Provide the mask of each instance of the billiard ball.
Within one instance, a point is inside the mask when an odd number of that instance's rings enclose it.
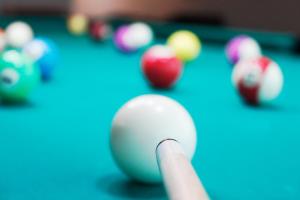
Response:
[[[128,34],[127,38],[128,36],[127,42],[128,40],[128,45],[132,47],[132,48],[136,48],[138,49],[150,45],[153,39],[153,34],[152,30],[148,24],[141,22],[137,22],[130,25],[129,24]]]
[[[39,76],[39,72],[38,68],[31,59],[19,52],[15,50],[9,50],[3,52],[0,57],[0,98],[1,102],[22,102],[28,99],[28,97],[33,90],[38,84],[40,79]]]
[[[40,68],[41,78],[44,80],[48,80],[53,76],[53,72],[58,63],[59,58],[59,54],[57,46],[54,41],[48,38],[44,37],[38,37],[33,40],[24,46],[23,50],[24,54],[28,55],[28,56],[34,60],[39,67]]]
[[[256,58],[261,56],[261,49],[257,41],[250,37],[245,35],[240,35],[230,40],[226,46],[225,52],[228,60],[230,64],[235,64],[241,59],[249,59]]]
[[[181,75],[183,70],[182,66],[182,62],[177,58],[173,50],[167,46],[161,45],[155,45],[145,52],[142,58],[142,70],[146,78],[152,86],[159,88],[169,88],[174,85]]]
[[[111,27],[106,23],[100,20],[91,20],[89,24],[89,34],[92,39],[96,41],[103,41],[109,38],[112,32]]]
[[[197,58],[200,53],[201,49],[201,44],[200,40],[195,34],[190,31],[184,30],[179,30],[181,31],[177,31],[170,35],[168,39],[167,38],[167,43],[175,52],[178,58],[184,62],[190,61],[195,59],[196,58]]]
[[[9,25],[6,29],[5,32],[5,36],[7,44],[8,45],[11,47],[16,48],[21,48],[27,43],[33,39],[33,31],[29,24],[26,23],[21,21],[17,21],[10,24]]]
[[[74,35],[82,35],[86,33],[87,31],[88,23],[88,19],[85,15],[81,14],[73,14],[69,16],[67,20],[67,27],[70,33]]]
[[[128,33],[129,27],[128,25],[124,25],[120,27],[116,30],[114,37],[114,42],[116,47],[123,52],[127,53],[132,52],[137,50],[138,49],[134,47],[129,45],[129,42],[130,38]]]
[[[5,48],[6,43],[5,38],[5,34],[4,30],[0,28],[0,52],[2,52]]]
[[[117,164],[123,172],[133,179],[141,182],[150,183],[156,183],[161,181],[161,176],[157,162],[156,149],[161,142],[167,139],[173,139],[177,141],[181,144],[187,157],[191,159],[194,154],[196,146],[196,131],[194,123],[190,115],[183,106],[170,98],[159,95],[142,95],[131,100],[121,107],[113,119],[110,138],[110,143],[112,154]]]
[[[236,65],[233,70],[232,76],[232,80],[235,87],[241,96],[247,103],[255,105],[268,102],[276,98],[280,93],[282,89],[283,85],[283,75],[279,65],[270,59],[266,57],[258,57],[260,58],[246,59],[240,60]]]

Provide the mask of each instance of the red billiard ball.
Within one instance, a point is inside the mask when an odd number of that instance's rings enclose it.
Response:
[[[96,41],[103,41],[109,38],[111,34],[111,27],[106,23],[100,20],[91,20],[91,22],[89,24],[89,33],[92,39],[94,39]]]
[[[175,52],[170,48],[166,46],[160,45],[155,45],[148,50],[142,57],[142,70],[145,76],[152,86],[159,88],[169,88],[173,86],[180,77],[182,73],[183,68],[182,63],[176,56]]]
[[[284,83],[283,76],[282,72],[278,64],[266,57],[258,57],[260,58],[249,59],[245,59],[238,62],[234,67],[232,74],[232,80],[234,85],[238,92],[245,101],[250,104],[255,105],[268,102],[276,98],[280,93],[282,89]]]
[[[2,52],[5,48],[6,43],[5,38],[5,33],[3,29],[2,30],[0,26],[0,52]]]

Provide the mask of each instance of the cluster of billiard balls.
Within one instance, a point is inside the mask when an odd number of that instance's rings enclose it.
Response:
[[[262,55],[262,51],[260,46],[256,40],[246,35],[241,35],[234,38],[227,43],[225,51],[228,61],[233,66],[232,77],[232,82],[234,87],[245,102],[252,105],[259,105],[273,100],[279,95],[283,87],[283,75],[279,65],[267,57]],[[182,74],[183,67],[183,63],[188,62],[194,59],[199,55],[201,48],[201,44],[199,38],[190,31],[182,30],[174,33],[167,39],[167,45],[156,45],[150,48],[146,52],[142,58],[142,68],[145,76],[149,81],[152,86],[160,88],[169,88],[173,86]]]
[[[277,97],[280,93],[282,89],[284,80],[282,72],[278,64],[267,57],[262,55],[262,51],[260,46],[254,39],[250,37],[245,35],[241,35],[236,37],[229,41],[226,47],[225,51],[229,62],[233,65],[232,80],[234,86],[242,98],[248,103],[254,105],[262,104],[271,101]]]
[[[141,49],[146,50],[141,60],[141,65],[144,76],[151,86],[165,89],[174,87],[174,86],[183,74],[184,64],[192,61],[198,57],[201,51],[201,41],[195,34],[187,30],[179,30],[170,35],[165,44],[153,45],[152,47],[154,34],[150,26],[144,23],[140,22],[120,26],[112,35],[112,29],[109,25],[100,20],[89,20],[83,15],[78,14],[70,16],[68,22],[68,27],[71,33],[78,35],[83,34],[89,26],[90,36],[96,40],[103,40],[108,38],[113,35],[113,40],[115,45],[121,52],[128,53],[135,52]],[[260,46],[256,40],[245,35],[235,37],[229,41],[225,49],[228,62],[233,65],[232,80],[234,86],[240,95],[247,103],[255,105],[270,101],[277,97],[280,93],[283,85],[283,76],[280,67],[273,61],[266,57],[262,56],[262,51]]]
[[[158,88],[169,88],[173,87],[182,75],[184,63],[189,62],[197,58],[201,50],[201,41],[194,33],[184,30],[177,31],[169,37],[166,44],[162,45],[153,45],[152,47],[154,35],[151,28],[148,24],[141,22],[136,22],[131,24],[123,25],[117,28],[113,34],[112,28],[102,20],[96,19],[89,20],[89,18],[82,14],[72,14],[67,21],[67,26],[70,33],[74,35],[82,35],[89,31],[90,37],[97,41],[104,41],[109,38],[113,37],[114,43],[117,49],[124,53],[130,53],[147,49],[142,58],[142,71],[146,79],[147,79],[151,86]]]
[[[135,98],[126,103],[116,114],[112,124],[110,145],[113,156],[117,164],[123,172],[133,179],[140,182],[151,183],[157,183],[164,177],[159,169],[158,164],[160,155],[157,155],[157,149],[163,142],[169,139],[178,142],[187,158],[192,159],[197,141],[196,136],[196,130],[192,119],[187,111],[180,104],[169,98],[158,95],[144,95]],[[238,36],[229,41],[225,50],[229,63],[233,65],[232,80],[234,86],[241,96],[247,103],[255,105],[270,101],[278,96],[283,86],[283,76],[280,67],[272,60],[262,55],[261,48],[257,42],[252,38],[248,36]],[[200,54],[200,40],[192,33],[188,31],[178,31],[171,35],[166,45],[155,45],[147,50],[142,57],[142,68],[145,76],[154,87],[163,88],[171,87],[181,75],[183,63],[194,59]],[[165,150],[173,153],[170,149]],[[203,199],[208,199],[205,195]],[[168,170],[172,171],[171,166]],[[166,186],[172,188],[172,186],[168,185]]]
[[[113,37],[114,43],[117,49],[125,53],[135,52],[136,51],[147,46],[152,42],[153,38],[153,34],[151,28],[147,24],[140,22],[133,23],[128,25],[124,25],[120,27],[116,30],[114,34],[113,33],[112,28],[108,23],[101,19],[90,19],[85,15],[76,13],[78,14],[73,14],[68,17],[67,22],[67,27],[70,33],[77,36],[83,35],[89,32],[89,36],[95,41],[103,42]]]
[[[152,87],[165,89],[173,87],[182,75],[184,63],[189,62],[195,59],[199,56],[201,49],[201,41],[195,34],[190,31],[184,30],[177,31],[170,35],[165,44],[158,44],[150,46],[153,42],[153,32],[148,24],[137,22],[132,24],[119,27],[116,31],[114,37],[114,42],[117,48],[126,53],[134,52],[141,49],[147,49],[141,59],[141,65],[144,76],[148,82]]]
[[[32,29],[29,24],[21,21],[16,21],[8,25],[5,30],[0,28],[0,102],[22,102],[26,100],[34,88],[39,84],[40,80],[48,80],[52,78],[54,69],[58,63],[58,49],[55,43],[50,39],[46,37],[35,37]]]
[[[138,181],[153,183],[160,181],[161,177],[157,162],[156,150],[159,145],[167,140],[177,141],[189,160],[193,157],[196,146],[196,131],[194,123],[190,115],[180,104],[173,100],[159,95],[144,95],[131,100],[118,111],[113,121],[111,133],[111,147],[113,155],[117,163],[126,174]],[[24,22],[13,22],[5,30],[0,30],[0,98],[4,101],[24,101],[41,79],[50,79],[54,68],[58,61],[58,52],[55,44],[49,38],[34,38],[32,28]],[[278,96],[283,86],[283,77],[280,67],[272,60],[263,56],[259,44],[253,39],[247,36],[238,36],[230,41],[226,47],[226,54],[229,62],[233,65],[232,79],[234,86],[246,102],[253,104],[257,104],[271,100]],[[201,51],[201,41],[193,32],[182,30],[172,34],[164,45],[155,45],[148,48],[142,57],[142,72],[151,85],[158,88],[169,88],[173,86],[182,74],[184,63],[190,62],[198,57]],[[150,45],[153,39],[153,33],[150,27],[143,23],[136,23],[119,27],[114,36],[114,41],[118,49],[126,53],[136,51]],[[105,23],[94,21],[88,24],[85,17],[76,15],[68,19],[68,27],[71,32],[79,35],[83,33],[88,25],[90,34],[96,40],[104,40],[112,31]]]
[[[283,75],[279,65],[270,59],[262,55],[262,51],[260,46],[257,41],[250,37],[245,35],[234,37],[234,38],[227,43],[225,51],[228,61],[233,66],[232,77],[232,82],[234,87],[245,102],[254,105],[262,104],[274,100],[280,93],[283,86]],[[179,78],[182,73],[183,67],[183,63],[188,62],[194,59],[199,55],[201,48],[201,43],[198,37],[190,31],[181,30],[174,33],[167,39],[167,45],[156,45],[147,50],[142,59],[142,67],[145,77],[148,79],[152,86],[160,88],[169,88],[173,86]]]
[[[149,48],[145,53],[142,58],[142,70],[144,75],[151,85],[157,88],[169,88],[173,87],[181,76],[183,72],[183,67],[185,62],[190,62],[198,57],[200,53],[201,49],[201,42],[199,38],[193,33],[189,31],[185,30],[179,30],[170,35],[167,41],[166,45],[155,45]]]
[[[67,20],[67,25],[68,31],[73,35],[78,36],[85,35],[87,32],[94,41],[101,42],[106,40],[109,39],[112,33],[112,29],[111,26],[104,21],[98,18],[90,19],[85,15],[77,13],[69,16]]]

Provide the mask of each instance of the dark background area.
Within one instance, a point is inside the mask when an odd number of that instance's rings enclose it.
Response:
[[[300,34],[300,23],[299,25],[300,14],[299,10],[300,6],[300,0],[294,0],[279,1],[269,0],[187,0],[121,0],[67,0],[63,1],[59,0],[0,0],[0,10],[2,14],[22,14],[65,15],[72,12],[80,12],[92,16],[96,16],[108,18],[118,16],[125,16],[133,18],[138,18],[154,20],[173,20],[189,22],[204,23],[223,25],[227,27],[242,28],[264,31],[289,32]]]

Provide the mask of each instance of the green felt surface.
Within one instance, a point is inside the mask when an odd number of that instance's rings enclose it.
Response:
[[[37,34],[48,36],[54,39],[60,48],[61,62],[52,81],[41,85],[31,98],[29,104],[14,106],[0,106],[0,200],[19,200],[87,199],[91,200],[108,199],[166,199],[163,186],[147,186],[134,183],[128,180],[115,165],[109,150],[109,134],[112,118],[119,107],[129,99],[141,94],[156,93],[165,95],[176,99],[186,107],[193,117],[198,130],[198,146],[193,163],[212,199],[231,200],[293,200],[300,199],[300,125],[300,95],[299,91],[300,81],[300,58],[284,52],[264,52],[282,66],[285,78],[285,85],[282,95],[268,106],[256,108],[244,105],[233,89],[230,81],[231,69],[225,59],[223,46],[204,42],[201,57],[186,66],[183,77],[174,89],[168,91],[151,89],[146,83],[141,75],[139,63],[142,52],[127,55],[117,52],[111,41],[101,45],[94,43],[87,37],[73,37],[66,32],[63,19],[43,18],[28,18]],[[0,25],[6,25],[10,18],[1,18]]]

